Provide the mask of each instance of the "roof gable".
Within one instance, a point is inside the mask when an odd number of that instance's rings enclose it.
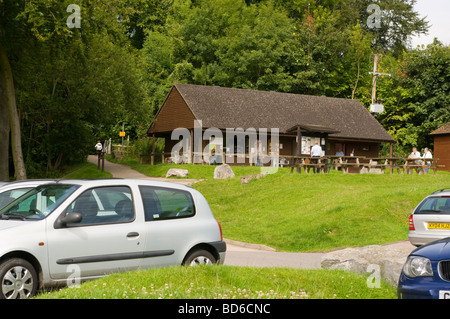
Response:
[[[450,134],[450,122],[448,122],[448,123],[442,126],[436,130],[430,133],[430,135],[435,135],[446,134]]]
[[[195,117],[192,111],[183,99],[178,90],[175,86],[173,86],[155,117],[155,119],[149,128],[148,133],[155,132],[170,132],[176,129],[181,127],[188,128],[192,128],[194,123]]]

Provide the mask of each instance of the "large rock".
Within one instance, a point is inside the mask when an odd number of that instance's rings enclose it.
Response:
[[[188,170],[186,169],[176,169],[173,168],[169,169],[166,175],[166,177],[174,177],[172,176],[179,177],[187,177],[188,175]]]
[[[115,160],[116,159],[120,161],[124,160],[124,156],[122,152],[120,151],[114,151],[112,152],[112,156]]]
[[[217,166],[214,171],[214,179],[219,179],[234,178],[235,176],[234,172],[228,164],[222,164],[224,165]]]
[[[321,261],[322,268],[337,269],[348,270],[370,275],[375,275],[374,270],[379,271],[381,279],[384,279],[394,285],[398,283],[399,276],[405,261],[411,250],[395,247],[375,245],[368,246],[359,248],[349,248],[328,253],[324,255]]]

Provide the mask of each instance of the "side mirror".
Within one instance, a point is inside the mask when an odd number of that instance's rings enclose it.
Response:
[[[54,228],[62,228],[66,226],[67,224],[71,224],[80,223],[82,220],[82,215],[79,213],[70,213],[66,215],[57,219],[54,226],[56,227]]]

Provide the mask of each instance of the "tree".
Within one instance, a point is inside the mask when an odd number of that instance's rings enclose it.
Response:
[[[423,49],[419,48],[405,53],[405,62],[404,71],[406,76],[403,85],[407,91],[407,97],[404,101],[413,109],[414,115],[410,123],[406,126],[405,130],[407,134],[414,132],[417,137],[416,141],[417,145],[425,146],[432,144],[432,138],[427,134],[450,121],[450,47],[436,41]]]
[[[385,112],[379,116],[379,120],[389,131],[397,141],[401,148],[409,150],[413,147],[423,148],[432,146],[433,141],[429,133],[450,121],[450,48],[436,40],[433,44],[411,50],[405,52],[402,58],[394,62],[394,70],[392,79],[385,79],[379,82],[379,90],[386,98],[384,102],[385,106]]]
[[[70,1],[64,2],[53,0],[18,2],[5,0],[0,3],[0,11],[5,18],[2,22],[0,35],[1,43],[6,43],[4,61],[10,62],[11,72],[14,76],[15,89],[8,88],[11,96],[17,97],[17,108],[20,112],[22,127],[22,137],[26,137],[23,145],[26,152],[26,164],[33,173],[39,174],[44,164],[47,171],[58,170],[64,163],[69,164],[84,160],[90,146],[98,137],[92,134],[102,131],[101,126],[114,125],[119,116],[122,120],[126,111],[135,112],[142,120],[142,107],[146,106],[147,99],[140,73],[138,69],[139,61],[124,32],[129,17],[135,11],[126,5],[125,1],[117,0],[101,3],[81,2],[79,8],[82,19],[80,28],[71,28],[66,22],[71,13],[66,10],[72,7]],[[20,142],[12,139],[13,145],[22,146]],[[17,174],[19,166],[15,164],[17,178],[22,178]],[[13,133],[20,137],[20,131]]]
[[[291,17],[297,20],[303,20],[305,16],[313,12],[318,9],[325,9],[330,11],[335,16],[339,18],[336,25],[345,29],[351,28],[358,19],[360,27],[370,34],[373,49],[380,53],[389,53],[398,58],[408,46],[409,39],[412,35],[419,34],[423,34],[428,31],[429,25],[425,18],[420,18],[418,13],[414,9],[415,0],[385,0],[381,1],[365,0],[324,0],[320,1],[300,0],[273,0],[277,5],[285,8]],[[376,27],[367,23],[368,19],[376,12],[373,10],[368,10],[372,4],[379,6],[381,16],[380,25]]]
[[[21,135],[19,119],[17,109],[15,96],[14,81],[10,64],[5,50],[0,43],[0,65],[2,93],[3,93],[2,101],[6,104],[6,108],[9,115],[9,125],[11,132],[11,137],[12,151],[15,169],[15,177],[20,180],[27,177],[22,151]]]
[[[152,94],[155,98],[153,104],[156,111],[173,82],[186,82],[197,84],[284,91],[289,91],[291,81],[288,68],[290,61],[290,55],[295,44],[292,23],[283,12],[268,4],[264,4],[247,6],[244,1],[226,0],[199,1],[195,4],[185,1],[175,1],[168,16],[163,28],[149,32],[142,51],[147,67],[147,75]]]
[[[3,116],[0,116],[0,181],[9,181],[9,144],[10,136],[9,115],[8,106],[6,102],[6,98],[3,87],[3,81],[0,81],[0,113]]]

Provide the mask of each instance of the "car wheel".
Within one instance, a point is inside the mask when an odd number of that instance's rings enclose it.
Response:
[[[185,260],[184,265],[194,266],[201,265],[211,265],[216,263],[217,261],[215,257],[209,252],[205,250],[196,250],[188,255],[188,256]]]
[[[18,258],[14,258],[3,262],[0,266],[0,299],[25,299],[31,297],[36,293],[38,285],[38,276],[33,266],[25,260]]]

